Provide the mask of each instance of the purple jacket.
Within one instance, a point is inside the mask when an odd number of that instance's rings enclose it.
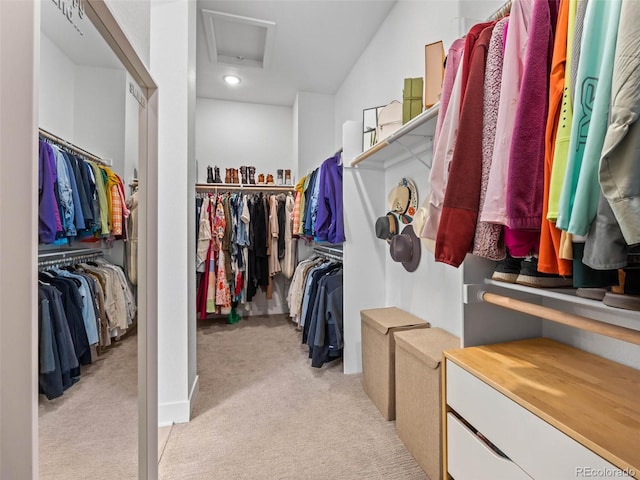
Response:
[[[345,241],[343,214],[343,202],[342,191],[343,193],[341,154],[337,153],[336,155],[326,160],[323,164],[321,170],[322,174],[319,180],[320,185],[316,223],[316,229],[315,236],[317,241],[327,241],[331,243],[340,243]]]
[[[39,145],[39,243],[53,243],[56,239],[56,233],[62,231],[62,224],[55,192],[56,171],[54,154],[50,144],[40,140]]]

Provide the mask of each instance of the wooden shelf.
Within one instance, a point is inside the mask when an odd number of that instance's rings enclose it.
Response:
[[[438,103],[424,111],[385,139],[364,152],[350,162],[350,167],[355,167],[365,161],[374,168],[385,169],[411,159],[417,159],[430,168],[430,161],[426,161],[423,157],[431,145],[435,129],[440,104]]]

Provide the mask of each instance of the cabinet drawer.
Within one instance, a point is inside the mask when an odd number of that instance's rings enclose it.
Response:
[[[448,412],[447,416],[448,442],[448,473],[456,480],[532,480],[529,476],[512,461],[497,454],[466,426],[452,414]]]
[[[583,477],[585,471],[596,471],[602,474],[598,478],[624,478],[624,472],[523,407],[448,359],[446,365],[446,386],[447,404],[471,425],[483,434],[531,477],[543,480],[564,480]],[[540,396],[553,395],[553,391],[540,391]]]

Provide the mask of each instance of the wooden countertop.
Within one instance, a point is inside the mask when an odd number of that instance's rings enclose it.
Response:
[[[546,338],[535,339],[446,351],[444,356],[455,363],[622,470],[634,470],[636,476],[640,474],[640,371]]]

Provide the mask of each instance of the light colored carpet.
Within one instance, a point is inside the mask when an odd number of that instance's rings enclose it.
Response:
[[[137,475],[137,378],[136,335],[131,335],[110,349],[94,364],[82,368],[81,380],[65,392],[61,398],[50,401],[41,395],[39,403],[39,464],[41,480],[94,480],[135,479]]]
[[[386,422],[362,390],[360,376],[343,376],[341,363],[326,365],[321,369],[312,368],[307,357],[308,350],[300,344],[300,333],[282,316],[250,317],[233,326],[214,321],[198,324],[198,369],[200,377],[200,394],[191,423],[173,426],[160,463],[160,480],[272,480],[326,479],[357,480],[427,479],[425,475],[396,435],[394,422]]]

